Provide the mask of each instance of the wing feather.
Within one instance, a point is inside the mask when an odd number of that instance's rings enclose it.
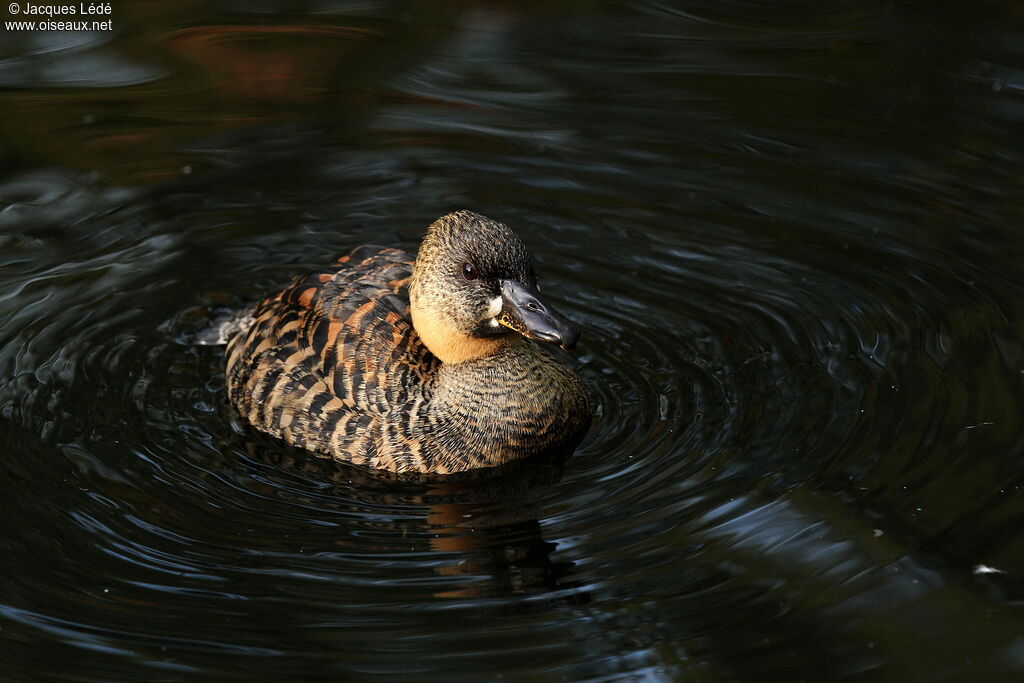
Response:
[[[302,276],[276,296],[263,301],[254,312],[252,325],[229,342],[227,369],[230,400],[258,428],[301,447],[323,452],[344,452],[355,463],[375,461],[382,442],[412,441],[408,409],[422,404],[426,381],[440,364],[420,341],[409,319],[408,284],[413,264],[412,255],[397,249],[362,246],[322,270]]]

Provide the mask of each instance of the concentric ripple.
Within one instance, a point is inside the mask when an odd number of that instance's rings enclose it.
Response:
[[[1009,109],[960,69],[922,65],[914,74],[963,97],[915,100],[896,94],[883,45],[921,17],[881,16],[856,3],[803,17],[791,30],[727,1],[689,14],[653,3],[572,16],[465,10],[458,24],[424,31],[435,46],[400,67],[367,75],[344,134],[270,119],[257,131],[215,132],[166,159],[157,153],[124,172],[164,178],[140,188],[69,170],[25,171],[0,180],[0,435],[0,496],[9,526],[0,539],[7,579],[0,595],[0,668],[30,679],[118,680],[252,677],[425,680],[907,680],[939,680],[970,665],[980,679],[1005,680],[1024,671],[1021,649],[1024,344],[1016,151],[1000,147]],[[427,223],[454,208],[470,208],[511,224],[533,250],[544,293],[586,330],[578,351],[561,357],[584,377],[596,404],[593,426],[576,452],[473,475],[435,479],[388,476],[320,459],[260,435],[238,420],[225,401],[222,348],[193,344],[203,327],[360,243],[414,247]],[[367,30],[353,60],[392,53]]]

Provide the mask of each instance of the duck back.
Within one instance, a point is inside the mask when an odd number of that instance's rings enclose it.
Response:
[[[254,427],[302,448],[323,453],[344,453],[347,461],[390,469],[404,469],[416,463],[380,462],[379,444],[385,439],[386,416],[421,397],[424,383],[440,363],[419,341],[409,321],[407,287],[412,268],[412,256],[402,250],[367,246],[358,248],[327,268],[302,276],[276,296],[264,300],[254,311],[252,325],[229,341],[227,352],[227,379],[229,400]]]

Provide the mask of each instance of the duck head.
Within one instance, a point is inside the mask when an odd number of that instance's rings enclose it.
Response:
[[[572,348],[580,336],[578,327],[544,303],[538,291],[530,256],[521,240],[505,225],[468,211],[459,211],[440,218],[429,227],[418,252],[409,289],[411,315],[414,327],[427,348],[444,363],[460,363],[491,355],[507,345],[520,342],[524,337],[557,344],[566,349]]]

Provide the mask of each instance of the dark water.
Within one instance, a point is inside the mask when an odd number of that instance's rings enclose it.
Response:
[[[14,680],[359,679],[387,673],[392,680],[1005,681],[1024,679],[1024,190],[1024,15],[1014,3],[765,2],[412,3],[260,0],[255,2],[114,2],[111,33],[0,33],[0,511],[0,677]],[[572,456],[464,481],[398,481],[308,457],[244,428],[225,405],[222,350],[189,343],[210,319],[365,241],[413,248],[430,220],[453,208],[469,208],[512,224],[532,247],[552,299],[586,327],[580,352],[566,358],[591,386],[598,408],[593,429]]]

